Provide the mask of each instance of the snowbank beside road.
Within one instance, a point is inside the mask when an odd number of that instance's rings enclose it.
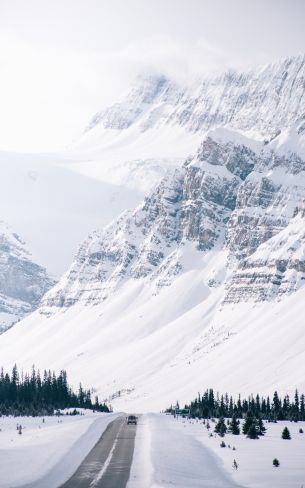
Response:
[[[140,417],[136,439],[134,456],[128,488],[164,488],[171,486],[178,488],[229,488],[233,487],[254,488],[300,488],[305,485],[305,434],[299,433],[301,427],[305,433],[305,422],[292,423],[284,421],[273,424],[266,423],[267,431],[265,436],[257,440],[248,439],[243,435],[235,436],[227,433],[223,439],[214,435],[214,423],[210,421],[210,432],[201,421],[178,419],[165,415],[149,414]],[[283,440],[280,435],[285,425],[289,428],[292,440]],[[273,458],[278,458],[280,464],[278,468],[273,467]],[[226,448],[221,448],[220,444],[222,440],[226,443]],[[238,469],[233,468],[234,458],[237,463]]]
[[[171,486],[178,488],[237,488],[238,486],[224,469],[221,462],[217,456],[194,436],[189,434],[188,430],[170,418],[164,415],[148,414],[140,417],[138,426],[133,463],[127,488],[160,488]]]
[[[4,417],[0,419],[0,488],[28,487],[33,488],[57,488],[73,474],[81,462],[96,443],[111,421],[116,418],[118,414],[93,413],[87,410],[84,416],[45,417],[45,423],[41,417],[33,418],[24,417],[8,418]],[[17,433],[17,423],[22,425],[22,436]]]

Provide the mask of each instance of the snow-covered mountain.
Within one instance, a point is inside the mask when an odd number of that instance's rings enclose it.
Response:
[[[187,159],[184,165],[166,176],[138,207],[124,213],[103,230],[94,232],[81,246],[71,267],[57,285],[46,294],[38,311],[3,336],[0,341],[5,363],[9,363],[17,348],[13,344],[18,336],[22,344],[35,344],[28,353],[17,352],[23,365],[35,360],[35,364],[43,366],[66,367],[75,380],[80,375],[96,386],[101,393],[127,408],[160,408],[177,395],[184,400],[199,389],[211,384],[227,390],[226,378],[230,376],[230,392],[265,390],[275,383],[279,389],[305,388],[304,380],[293,373],[298,364],[299,356],[293,352],[304,342],[303,326],[299,309],[304,292],[304,234],[305,162],[296,154],[278,155],[262,142],[251,140],[236,132],[221,128],[210,132],[204,139],[194,157]],[[294,332],[287,337],[286,326],[293,320]],[[223,372],[232,366],[240,372],[236,375]],[[285,334],[285,349],[282,339],[276,344],[276,338]]]
[[[238,263],[236,272],[229,287],[225,301],[239,302],[254,297],[263,298],[260,286],[254,284],[262,279],[261,274],[256,277],[257,255],[264,256],[265,251],[256,252],[259,247],[288,226],[293,218],[301,212],[305,201],[304,161],[296,154],[279,155],[262,144],[223,128],[211,132],[204,140],[195,157],[187,160],[183,167],[167,175],[150,195],[133,211],[127,211],[105,228],[90,235],[80,248],[72,266],[61,281],[44,299],[45,313],[50,314],[53,307],[68,307],[78,302],[89,304],[99,304],[128,279],[150,278],[158,287],[171,282],[175,276],[183,271],[182,259],[185,243],[192,242],[199,251],[205,252],[219,245],[226,249],[232,268]],[[283,258],[274,273],[281,271],[282,275],[275,282],[271,270],[264,279],[280,286],[288,265]]]
[[[173,154],[178,151],[188,151],[197,134],[201,138],[206,131],[219,126],[226,126],[258,138],[269,140],[291,125],[299,118],[304,116],[305,108],[304,92],[305,56],[300,55],[245,72],[230,70],[221,75],[198,78],[190,86],[182,86],[162,75],[139,77],[129,91],[119,102],[99,112],[93,117],[85,131],[83,138],[76,145],[77,149],[86,151],[92,155],[109,148],[115,151],[120,143],[126,146],[135,146],[139,157],[143,145],[148,144],[148,156],[160,156],[160,152]],[[154,147],[160,137],[161,147]],[[185,141],[180,141],[183,133]],[[178,146],[173,146],[174,140]],[[180,153],[179,157],[187,155]]]
[[[99,179],[111,178],[113,168],[119,183],[122,163],[129,158],[124,178],[128,187],[136,186],[146,171],[150,175],[151,163],[164,154],[152,186],[139,205],[124,212],[105,227],[94,232],[81,244],[71,266],[59,282],[44,296],[40,308],[0,338],[1,355],[4,366],[11,366],[18,359],[22,366],[66,368],[75,383],[80,377],[121,408],[146,410],[162,408],[178,398],[183,402],[210,386],[234,393],[269,392],[275,388],[284,392],[297,388],[305,390],[305,369],[302,360],[305,348],[305,338],[303,320],[305,288],[304,226],[305,222],[304,97],[304,55],[243,74],[229,73],[182,89],[164,78],[149,78],[132,91],[127,99],[95,116],[78,147],[92,156],[92,161],[85,160],[71,163],[76,170],[85,173],[94,170]],[[109,162],[106,171],[102,163],[108,154]],[[191,147],[193,154],[180,163]]]
[[[70,306],[79,301],[89,304],[100,303],[124,282],[130,278],[137,279],[149,277],[155,280],[158,285],[176,275],[182,268],[179,257],[179,249],[188,241],[194,242],[199,251],[207,251],[223,238],[228,220],[235,207],[239,188],[242,182],[253,169],[258,158],[252,150],[243,145],[236,145],[232,142],[218,143],[217,134],[228,136],[227,131],[219,129],[214,135],[216,140],[209,136],[204,140],[195,158],[187,161],[184,166],[167,175],[150,195],[133,211],[127,211],[103,230],[92,233],[80,248],[72,267],[58,285],[45,298],[44,303],[46,308]]]
[[[293,123],[296,118],[304,115],[304,92],[305,56],[301,55],[245,72],[230,70],[219,76],[208,77],[196,80],[190,87],[182,87],[162,76],[152,76],[140,79],[138,84],[133,87],[128,95],[120,102],[111,107],[96,114],[90,122],[87,132],[89,135],[91,130],[103,129],[124,130],[136,124],[141,132],[154,128],[169,125],[179,125],[191,132],[205,131],[216,126],[230,125],[231,128],[267,136],[274,134]]]
[[[118,102],[95,114],[85,130],[83,136],[70,147],[65,156],[73,160],[73,168],[81,173],[112,184],[118,184],[148,191],[164,176],[167,169],[179,166],[198,147],[207,131],[219,126],[223,126],[236,130],[256,139],[268,142],[281,135],[276,144],[283,145],[287,137],[292,141],[291,134],[287,135],[293,124],[304,116],[305,110],[304,85],[305,71],[305,56],[301,55],[244,72],[229,70],[222,74],[198,78],[189,85],[184,86],[161,75],[140,76]]]
[[[42,297],[55,283],[55,280],[48,276],[46,269],[32,261],[30,253],[26,249],[25,244],[17,234],[4,222],[0,221],[0,333],[4,332],[15,323],[30,313],[37,308]]]

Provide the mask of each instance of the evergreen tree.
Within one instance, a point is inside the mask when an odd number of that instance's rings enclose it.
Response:
[[[77,396],[69,386],[67,379],[67,375],[65,371],[61,371],[57,377],[55,373],[44,371],[43,376],[33,366],[30,377],[28,373],[22,374],[20,379],[16,364],[10,376],[1,369],[0,376],[0,415],[30,415],[34,416],[39,415],[53,415],[55,410],[59,410],[64,408],[84,406],[87,408],[94,408],[100,411],[108,411],[107,405],[96,402],[92,405],[90,390],[86,391],[81,388]]]
[[[289,440],[291,439],[291,437],[289,429],[286,427],[285,427],[282,432],[282,439]]]
[[[251,439],[258,439],[258,433],[257,422],[254,420],[249,428],[247,433],[247,437]]]
[[[261,416],[258,416],[257,419],[257,425],[258,435],[260,436],[264,436],[264,435],[266,431],[266,427],[265,427],[262,419]]]
[[[266,403],[266,415],[269,416],[271,412],[270,399],[268,395]]]
[[[297,410],[298,412],[299,410],[299,399],[298,390],[296,390],[295,393],[295,406]]]
[[[280,411],[281,409],[281,402],[278,395],[277,391],[275,391],[274,394],[272,408],[273,414],[274,412],[274,416],[277,420]]]
[[[302,394],[300,398],[300,417],[303,421],[305,418],[305,403],[304,394]]]
[[[233,415],[232,419],[229,426],[229,431],[234,435],[239,435],[240,433],[239,421],[237,419],[236,415]]]
[[[252,412],[247,412],[247,413],[244,424],[243,424],[242,428],[243,434],[247,435],[249,430],[253,423],[254,419],[251,413]]]
[[[215,427],[214,431],[220,435],[222,437],[224,436],[227,430],[227,428],[223,417],[221,417]]]
[[[247,418],[249,417],[257,419],[259,435],[263,435],[264,430],[262,423],[263,419],[275,422],[278,420],[305,420],[305,399],[303,394],[301,395],[296,391],[294,398],[294,402],[291,402],[287,394],[282,400],[276,391],[273,396],[272,405],[269,396],[265,398],[257,394],[246,399],[241,399],[240,394],[236,401],[226,393],[222,396],[218,392],[215,396],[213,389],[207,389],[202,395],[198,394],[198,396],[190,405],[185,407],[190,409],[190,416],[193,418],[206,418],[221,417],[232,418],[234,414],[238,418],[244,417],[246,420],[244,428],[246,431],[253,421]],[[80,388],[79,395],[80,401],[84,406],[90,403],[90,397],[89,392],[83,392]],[[0,387],[1,385],[1,377],[4,385],[7,379],[2,370],[0,374]],[[24,387],[24,396],[29,396],[29,388]],[[26,375],[24,383],[26,387],[30,381]]]

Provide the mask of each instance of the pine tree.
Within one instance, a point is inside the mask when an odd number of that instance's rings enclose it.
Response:
[[[282,432],[282,439],[289,440],[291,439],[291,437],[289,429],[286,427],[285,427]]]
[[[300,403],[298,391],[297,389],[295,392],[295,399],[292,411],[292,414],[293,420],[297,422],[298,421],[300,416],[299,413]]]
[[[80,388],[79,396],[76,395],[68,385],[66,372],[62,370],[58,376],[50,372],[44,371],[43,376],[40,375],[40,370],[36,371],[34,365],[30,375],[26,373],[19,376],[18,371],[16,366],[14,366],[11,376],[2,370],[0,372],[0,415],[31,415],[35,416],[40,415],[53,415],[56,410],[68,407],[78,407],[82,401],[87,408],[95,408],[101,411],[108,411],[107,405],[96,402],[93,407],[90,390],[85,391]]]
[[[237,419],[236,415],[233,415],[232,419],[229,426],[229,431],[234,435],[239,435],[240,433],[239,421]]]
[[[266,431],[266,427],[264,425],[262,418],[259,416],[258,415],[257,421],[258,435],[260,436],[264,436],[264,435]]]
[[[252,415],[251,412],[247,412],[247,413],[244,424],[243,424],[242,428],[243,434],[247,435],[249,430],[253,423],[253,419],[254,420]]]
[[[302,394],[300,398],[300,415],[302,420],[304,420],[305,418],[305,403],[304,394]]]
[[[251,439],[258,439],[258,433],[257,424],[255,419],[249,428],[247,433],[247,437]]]
[[[224,418],[222,417],[221,417],[215,427],[214,432],[218,433],[222,438],[225,434],[227,430],[227,428],[225,424]]]
[[[273,411],[276,419],[278,418],[278,415],[281,409],[281,402],[278,395],[277,391],[275,391],[274,394],[272,408]]]
[[[271,410],[270,403],[270,399],[268,395],[266,403],[266,413],[269,417]]]
[[[197,398],[186,408],[190,408],[190,416],[193,418],[197,417],[202,418],[224,417],[232,419],[234,415],[245,418],[245,424],[242,431],[246,434],[248,429],[252,423],[252,419],[257,419],[257,426],[259,435],[263,435],[264,431],[262,420],[268,420],[274,422],[278,420],[305,420],[305,401],[304,394],[299,395],[298,391],[295,392],[294,399],[292,403],[287,395],[282,398],[275,391],[272,401],[272,406],[269,397],[265,398],[259,395],[252,395],[246,399],[241,399],[240,394],[236,401],[226,393],[222,396],[218,391],[215,395],[213,389],[207,389],[202,396],[199,392]],[[10,379],[0,371],[0,407],[1,405],[1,378],[3,383],[3,387],[6,393],[9,386]],[[91,401],[87,391],[81,391],[76,403],[83,399],[84,406]],[[31,385],[27,375],[25,381],[24,396],[31,395],[30,389]],[[61,392],[62,386],[57,384],[57,388]],[[45,387],[44,382],[42,382],[42,389]],[[38,385],[38,398],[40,389]],[[25,388],[29,382],[29,388]]]

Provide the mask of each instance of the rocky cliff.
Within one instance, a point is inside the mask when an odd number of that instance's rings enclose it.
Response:
[[[55,283],[47,274],[45,269],[32,261],[30,254],[25,248],[25,244],[17,234],[4,222],[0,222],[0,334],[16,322],[37,308],[41,299],[45,292],[51,288]]]
[[[177,274],[187,270],[183,257],[185,244],[191,243],[203,254],[213,249],[225,249],[228,255],[227,266],[234,273],[226,285],[225,302],[241,302],[247,300],[261,300],[270,298],[270,294],[262,292],[259,283],[262,278],[262,271],[257,272],[259,265],[253,256],[260,255],[261,246],[270,241],[284,229],[293,224],[293,220],[305,198],[305,164],[297,154],[279,155],[262,144],[246,138],[237,133],[219,128],[206,136],[194,157],[187,160],[183,166],[167,175],[150,195],[134,211],[126,211],[114,222],[103,230],[94,232],[81,246],[71,267],[62,280],[44,298],[42,311],[48,314],[60,307],[68,307],[78,302],[86,304],[99,304],[128,280],[144,279],[154,283],[157,289],[161,286],[170,284]],[[264,278],[267,287],[277,279],[270,271]],[[294,287],[282,286],[272,296],[291,291]],[[291,258],[288,267],[292,267]]]
[[[180,86],[172,80],[167,79],[163,76],[152,76],[138,78],[131,91],[116,104],[96,114],[92,119],[87,129],[89,131],[98,126],[102,129],[125,130],[136,125],[141,133],[153,128],[178,126],[183,127],[188,131],[203,133],[209,129],[219,126],[224,126],[258,135],[268,140],[277,135],[305,113],[305,99],[304,95],[305,79],[305,56],[301,55],[245,72],[230,70],[221,75],[198,79],[189,87]]]

